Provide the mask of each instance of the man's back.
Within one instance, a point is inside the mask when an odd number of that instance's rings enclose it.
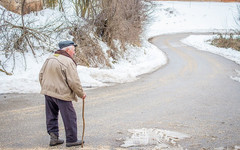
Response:
[[[44,64],[40,72],[39,78],[41,86],[42,87],[41,94],[47,95],[68,101],[77,100],[76,95],[71,86],[69,82],[73,81],[78,82],[78,79],[80,83],[80,81],[77,74],[76,67],[75,63],[70,58],[60,54],[53,54],[55,55],[49,57]],[[82,88],[80,84],[79,82],[78,86],[80,85],[80,88]]]

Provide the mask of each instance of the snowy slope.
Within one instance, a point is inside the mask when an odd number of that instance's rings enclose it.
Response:
[[[152,22],[146,31],[148,32],[148,37],[161,34],[173,33],[182,32],[202,32],[217,31],[221,30],[225,32],[229,30],[239,28],[235,21],[238,16],[237,5],[240,5],[239,3],[230,3],[208,2],[174,2],[156,2],[157,5],[153,14],[152,13],[152,18],[153,18]]]
[[[165,64],[167,59],[163,52],[148,42],[147,38],[162,34],[181,32],[188,32],[223,31],[234,29],[238,27],[235,22],[235,18],[237,17],[237,3],[228,3],[206,2],[155,2],[156,6],[151,16],[151,21],[145,27],[145,33],[143,34],[142,47],[128,47],[129,53],[125,55],[125,58],[113,65],[114,69],[107,69],[89,68],[81,66],[78,66],[78,72],[82,83],[84,87],[92,87],[107,86],[113,83],[117,83],[130,82],[136,80],[139,75],[153,71]],[[36,61],[30,54],[26,54],[28,64],[26,70],[22,64],[17,62],[17,65],[12,76],[6,76],[4,73],[0,72],[0,93],[39,93],[40,89],[40,86],[38,82],[38,74],[45,59],[52,54],[48,53],[38,57]],[[58,16],[55,11],[45,10],[40,13],[40,17],[47,22],[50,21],[46,18],[52,15]],[[0,60],[5,60],[4,55],[0,55]],[[17,56],[20,63],[22,60],[22,56]]]

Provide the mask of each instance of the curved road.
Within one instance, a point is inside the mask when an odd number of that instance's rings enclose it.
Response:
[[[155,45],[165,52],[169,59],[168,64],[152,73],[144,75],[138,80],[131,83],[119,84],[114,86],[95,89],[87,91],[88,97],[86,101],[85,108],[86,129],[85,133],[86,149],[97,149],[101,148],[112,149],[118,149],[123,142],[122,139],[129,136],[128,129],[151,128],[155,128],[162,129],[184,133],[192,137],[178,142],[183,148],[192,149],[210,149],[222,147],[226,147],[230,148],[236,145],[240,145],[240,83],[230,79],[230,77],[235,75],[235,69],[240,70],[240,66],[222,57],[207,52],[199,51],[180,42],[180,40],[191,34],[180,34],[164,35],[154,38],[152,41]],[[48,148],[49,137],[46,132],[45,126],[44,99],[40,94],[1,94],[0,99],[0,149],[43,149]],[[81,137],[82,124],[81,119],[81,101],[78,103],[74,103],[78,116],[79,138]],[[60,118],[60,136],[65,139],[63,124]],[[66,149],[65,145],[55,147],[58,149]]]

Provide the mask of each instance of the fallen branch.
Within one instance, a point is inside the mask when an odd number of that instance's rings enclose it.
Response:
[[[1,72],[3,72],[7,75],[12,75],[12,73],[10,73],[2,69],[0,69]]]

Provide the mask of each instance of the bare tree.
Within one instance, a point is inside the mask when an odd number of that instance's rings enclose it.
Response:
[[[43,0],[44,4],[45,7],[50,8],[55,8],[58,2],[58,0]]]
[[[54,7],[59,6],[59,11],[65,12],[64,11],[64,0],[43,0],[44,6],[48,8],[56,8]]]
[[[76,56],[77,63],[83,65],[91,67],[111,67],[111,62],[109,62],[110,58],[116,61],[123,56],[126,44],[129,44],[137,46],[141,46],[140,36],[143,30],[143,27],[148,15],[150,3],[144,0],[70,0],[74,5],[76,16],[75,21],[70,22],[67,17],[63,15],[64,20],[61,20],[59,26],[54,26],[55,23],[51,23],[38,27],[32,27],[31,25],[35,20],[28,20],[23,16],[14,17],[6,11],[2,11],[0,23],[0,31],[8,31],[0,35],[0,37],[5,44],[0,46],[0,51],[4,51],[7,60],[0,62],[1,71],[12,72],[14,65],[12,70],[6,70],[5,67],[6,63],[11,59],[15,63],[15,52],[21,52],[23,57],[25,57],[25,53],[30,49],[34,57],[36,54],[36,50],[39,49],[50,50],[47,43],[53,43],[52,33],[54,32],[60,34],[64,31],[69,30],[74,38],[74,40],[79,46],[77,50],[77,58]],[[62,5],[58,8],[64,13],[64,0],[44,0],[45,6],[55,7],[57,5]],[[104,41],[109,46],[109,50],[107,50],[107,55],[103,52],[99,42],[100,40]],[[116,41],[118,41],[121,45],[120,49],[116,47]],[[22,0],[22,8],[24,9],[24,0]]]
[[[133,45],[140,46],[140,35],[142,32],[144,23],[147,18],[147,7],[146,3],[142,0],[110,0],[106,1],[102,1],[101,6],[101,10],[102,10],[98,16],[95,21],[95,25],[97,26],[97,35],[103,39],[103,41],[106,41],[111,48],[115,50],[113,41],[115,40],[119,40],[120,41],[122,45],[122,49],[125,50],[125,47],[126,43],[132,44]]]
[[[96,10],[97,9],[99,8],[99,4],[100,0],[70,0],[74,6],[75,11],[77,16],[83,17],[82,18],[87,20],[94,19],[97,13]]]
[[[50,50],[51,46],[49,46],[49,43],[53,43],[54,38],[53,40],[51,36],[51,34],[55,31],[52,26],[55,24],[50,23],[42,26],[36,27],[32,27],[31,25],[36,21],[29,18],[26,18],[23,14],[21,15],[17,15],[3,9],[1,11],[0,30],[1,32],[0,37],[1,41],[5,44],[0,45],[0,51],[4,54],[6,59],[1,61],[0,65],[1,69],[2,70],[9,73],[9,72],[13,72],[16,62],[15,54],[17,53],[21,53],[25,63],[24,64],[26,70],[27,65],[26,61],[25,54],[29,49],[35,58],[36,58],[36,50],[40,49],[49,50]],[[12,69],[10,70],[6,70],[5,67],[11,59],[12,63],[13,61]],[[23,0],[22,3],[22,8],[26,8],[24,7],[25,3],[25,0]],[[58,28],[54,28],[59,30],[60,29],[59,25]],[[21,10],[24,11],[24,9]]]
[[[77,56],[78,63],[84,65],[92,67],[111,67],[109,60],[111,58],[116,61],[123,56],[122,54],[124,53],[126,44],[132,44],[130,45],[140,46],[140,36],[149,11],[148,7],[150,6],[149,3],[143,0],[90,0],[86,1],[80,0],[75,0],[75,4],[79,6],[82,5],[79,8],[82,18],[84,18],[87,24],[83,26],[79,26],[80,23],[75,23],[72,28],[74,39],[80,46]],[[107,52],[108,56],[106,57],[101,50],[98,43],[96,38],[103,41],[107,43],[110,48]],[[121,45],[120,50],[114,45],[116,45],[115,41],[119,41]],[[89,36],[94,33],[96,35]]]

